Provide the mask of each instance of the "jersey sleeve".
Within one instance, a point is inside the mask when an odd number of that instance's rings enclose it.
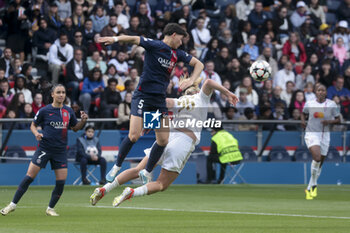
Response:
[[[191,55],[186,52],[182,50],[177,50],[177,53],[178,61],[183,61],[183,62],[188,64],[191,60],[192,59],[192,55]]]
[[[36,114],[33,120],[34,124],[37,126],[39,126],[43,121],[43,117],[45,109],[44,111],[44,109],[40,109]]]
[[[77,119],[73,110],[71,109],[68,111],[70,112],[70,116],[69,127],[73,127],[78,123],[77,120]]]
[[[340,109],[335,102],[332,102],[331,109],[331,115],[334,117],[339,117],[340,115]]]
[[[147,50],[150,50],[159,49],[159,44],[158,42],[154,40],[149,38],[145,38],[141,36],[140,39],[140,43],[139,45]]]
[[[309,106],[308,102],[306,102],[303,109],[303,113],[308,114],[309,114]]]

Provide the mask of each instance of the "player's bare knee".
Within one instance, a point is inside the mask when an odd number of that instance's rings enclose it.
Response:
[[[129,132],[129,136],[128,134],[130,141],[135,142],[139,139],[140,135],[135,132],[131,132],[130,134]]]
[[[157,144],[160,146],[166,146],[168,143],[168,139],[167,138],[165,139],[157,139]]]
[[[313,156],[313,160],[317,162],[321,162],[321,156],[319,155],[315,155],[317,156]]]

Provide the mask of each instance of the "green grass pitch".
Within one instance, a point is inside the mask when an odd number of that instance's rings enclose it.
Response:
[[[15,212],[11,213],[7,216],[0,216],[0,233],[6,233],[48,233],[54,232],[61,233],[65,232],[82,233],[90,232],[99,233],[117,232],[148,233],[160,232],[164,233],[173,232],[180,233],[189,232],[193,233],[202,232],[214,233],[223,232],[334,232],[350,232],[350,186],[332,186],[320,185],[319,190],[319,196],[310,202],[304,199],[304,186],[300,185],[205,185],[183,186],[174,185],[165,192],[149,196],[135,198],[125,202],[118,208],[112,208],[111,203],[116,194],[120,194],[125,186],[119,187],[107,195],[93,208],[89,203],[89,197],[95,187],[66,186],[62,197],[55,209],[62,216],[58,217],[47,217],[45,213],[53,186],[32,186],[21,200]],[[0,202],[1,208],[8,204],[11,200],[17,187],[8,187],[0,186]]]

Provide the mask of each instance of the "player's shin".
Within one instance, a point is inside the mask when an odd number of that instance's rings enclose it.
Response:
[[[144,186],[141,186],[137,188],[134,189],[134,193],[133,193],[132,197],[143,196],[148,194],[148,190],[147,185],[142,185]]]
[[[104,187],[106,193],[110,192],[110,191],[120,185],[119,184],[119,183],[117,178],[116,177],[112,183],[108,183],[103,186],[103,189]]]
[[[147,172],[151,173],[153,169],[156,165],[160,158],[162,154],[163,153],[166,146],[159,146],[158,143],[155,143],[153,146],[145,169],[146,169]]]
[[[317,185],[317,177],[318,177],[317,175],[320,168],[320,162],[316,162],[314,159],[311,164],[311,176],[308,187],[306,188],[309,190],[313,187],[311,186]]]
[[[56,185],[52,193],[51,199],[49,204],[49,208],[54,208],[61,196],[63,192],[64,188],[65,180],[56,180]]]
[[[27,190],[29,186],[33,181],[33,180],[34,179],[29,176],[25,176],[22,181],[18,187],[18,188],[15,194],[12,202],[15,204],[17,204],[21,198]]]

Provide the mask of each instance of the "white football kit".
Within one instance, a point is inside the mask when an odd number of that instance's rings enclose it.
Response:
[[[211,95],[207,96],[202,90],[200,92],[194,95],[186,95],[174,100],[175,104],[173,111],[174,117],[172,121],[168,143],[158,163],[165,170],[181,173],[189,157],[195,148],[195,145],[199,144],[201,134],[202,126],[195,123],[198,121],[204,122],[207,118],[207,107],[210,101]],[[196,137],[195,141],[186,134],[175,129],[178,125],[183,125],[194,133]],[[146,156],[150,155],[151,147],[144,150]],[[194,121],[194,128],[193,126]]]
[[[308,148],[313,147],[311,146],[317,145],[321,147],[321,155],[325,156],[327,155],[330,142],[330,125],[324,126],[320,121],[327,120],[332,120],[340,115],[340,111],[335,102],[331,100],[327,99],[322,103],[318,103],[316,99],[315,100],[307,101],[303,109],[303,113],[308,114],[309,116],[306,129],[305,137],[305,141]]]

